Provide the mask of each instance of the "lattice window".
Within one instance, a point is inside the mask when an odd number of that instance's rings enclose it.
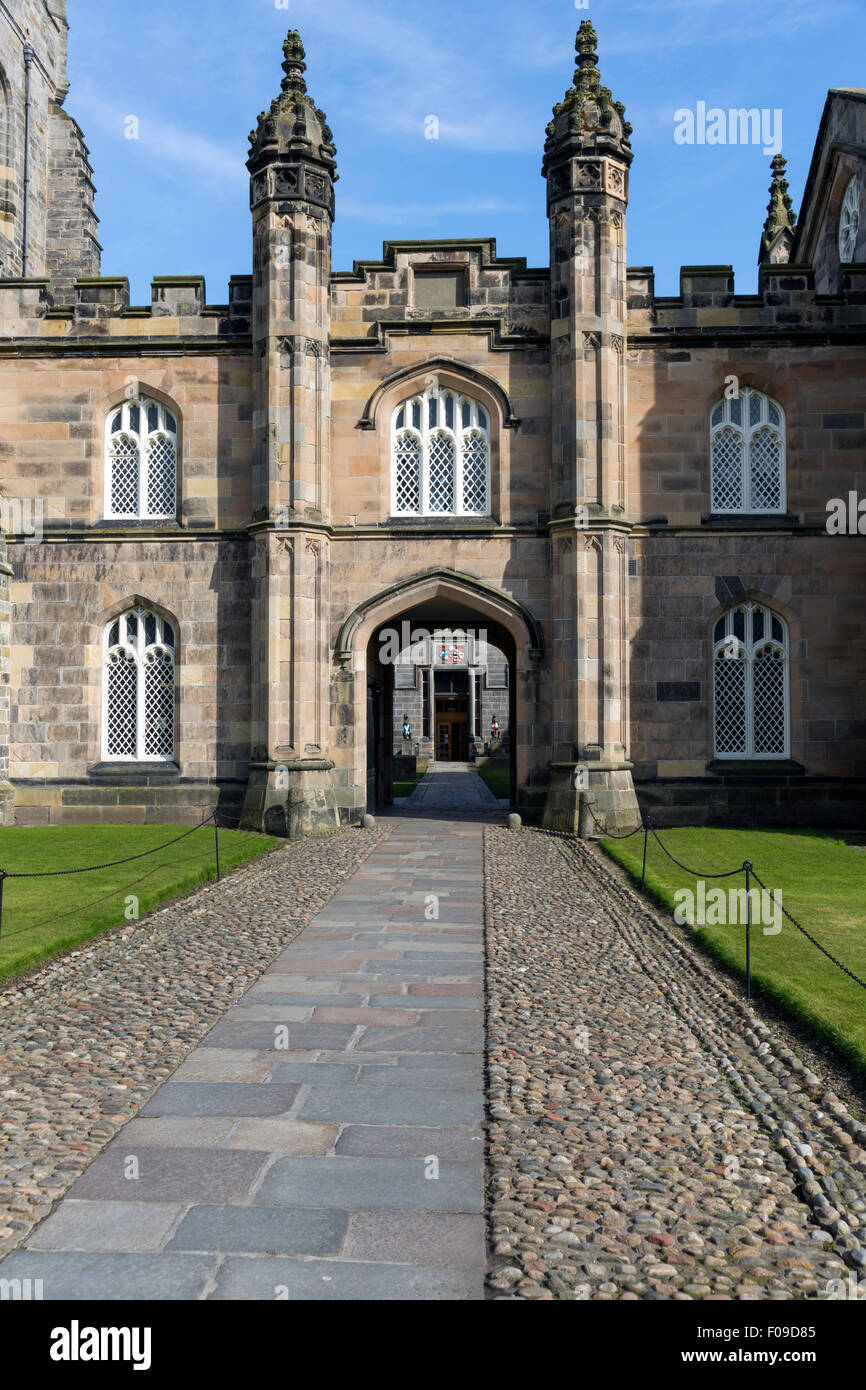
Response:
[[[715,435],[712,448],[712,510],[716,512],[741,511],[743,507],[743,444],[740,436],[733,428],[724,428]]]
[[[139,495],[140,451],[136,441],[123,435],[117,435],[111,441],[109,448],[110,484],[110,514],[119,517],[137,517],[139,508]]]
[[[104,705],[103,717],[104,737],[103,756],[112,760],[169,761],[174,756],[175,684],[175,635],[170,623],[150,610],[138,608],[128,610],[112,621],[105,633]]]
[[[404,401],[393,414],[392,426],[392,514],[397,515],[487,515],[490,511],[490,423],[488,413],[479,403],[452,390],[433,385],[422,394]]]
[[[783,758],[788,756],[788,640],[786,626],[770,609],[747,602],[731,610],[716,622],[713,648],[715,753],[718,758]]]
[[[785,510],[785,418],[781,406],[762,393],[745,387],[737,397],[727,398],[713,407],[710,414],[711,446],[711,510],[716,513],[779,513]]]
[[[421,456],[422,448],[420,438],[405,431],[397,438],[395,450],[395,477],[394,481],[395,501],[395,514],[414,514],[420,512],[421,502]]]
[[[483,514],[487,508],[487,464],[488,458],[487,443],[483,436],[475,431],[466,436],[463,449],[463,511],[469,514]]]
[[[428,447],[429,469],[429,512],[434,513],[454,513],[455,458],[455,451],[453,439],[445,434],[437,434],[430,442]]]
[[[172,412],[158,402],[143,397],[124,402],[112,411],[106,423],[106,514],[109,518],[166,519],[176,516],[177,422]]]

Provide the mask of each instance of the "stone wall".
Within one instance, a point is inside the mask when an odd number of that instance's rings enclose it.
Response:
[[[20,824],[96,819],[195,820],[202,801],[209,807],[221,797],[234,807],[244,790],[249,760],[250,642],[249,546],[246,540],[214,541],[203,537],[197,541],[51,542],[10,546],[13,565],[11,671],[12,681],[11,772]],[[155,606],[172,620],[177,634],[178,700],[176,711],[177,769],[156,768],[150,781],[137,768],[108,774],[101,768],[103,635],[107,619],[135,598]]]
[[[0,15],[0,279],[23,275],[24,230],[23,184],[25,141],[25,46],[28,41],[34,53],[30,67],[31,104],[29,146],[30,193],[27,220],[28,276],[57,276],[57,292],[64,295],[76,276],[98,273],[101,248],[97,240],[94,192],[87,152],[79,127],[62,108],[68,91],[66,0],[10,0]]]

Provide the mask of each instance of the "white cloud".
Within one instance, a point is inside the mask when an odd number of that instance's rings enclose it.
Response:
[[[76,117],[85,128],[96,128],[151,164],[172,166],[174,170],[192,174],[200,185],[220,187],[233,199],[247,187],[248,175],[245,166],[246,150],[240,145],[234,149],[143,112],[124,111],[105,101],[85,85],[77,85],[70,105]],[[130,115],[135,115],[139,122],[139,139],[126,140],[125,123]]]

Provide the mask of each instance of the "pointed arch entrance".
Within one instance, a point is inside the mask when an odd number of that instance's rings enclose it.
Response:
[[[335,753],[336,768],[353,788],[355,805],[371,809],[390,802],[392,789],[393,657],[407,631],[433,633],[444,628],[485,635],[487,641],[504,652],[510,668],[509,752],[512,798],[522,805],[529,787],[539,782],[538,771],[547,768],[549,720],[541,675],[546,648],[542,628],[535,616],[509,593],[467,574],[438,568],[410,576],[375,593],[358,605],[342,624],[335,643],[335,655],[341,667],[337,717],[347,734],[344,747]]]

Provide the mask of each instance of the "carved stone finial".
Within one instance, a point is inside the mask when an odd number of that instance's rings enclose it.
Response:
[[[302,160],[320,165],[333,183],[337,177],[333,136],[324,111],[318,107],[308,93],[304,74],[306,70],[305,51],[299,32],[295,29],[289,32],[283,44],[283,76],[280,92],[267,110],[260,113],[256,128],[250,132],[250,156],[247,164],[251,174],[258,174],[265,164],[275,161]],[[323,201],[317,194],[316,175],[312,173],[302,182],[296,178],[294,189],[278,188],[277,195],[306,197],[312,192],[314,203]],[[253,188],[253,207],[266,191],[260,180]]]
[[[575,48],[578,58],[578,63],[575,74],[575,84],[579,81],[581,69],[597,67],[597,56],[598,36],[590,20],[584,20],[581,24],[576,37]]]
[[[573,86],[566,92],[564,100],[553,107],[553,120],[547,125],[545,151],[545,174],[553,157],[564,153],[586,154],[592,146],[605,149],[630,163],[632,156],[629,138],[633,128],[626,119],[624,103],[613,100],[611,91],[602,84],[597,62],[597,35],[591,21],[583,20],[576,36],[575,46],[577,57]]]
[[[759,264],[784,263],[789,261],[795,235],[797,219],[788,190],[789,186],[785,176],[787,161],[781,154],[776,154],[771,163],[773,174],[770,189],[770,195],[759,254]]]
[[[305,50],[298,30],[291,30],[283,44],[284,61],[282,65],[285,75],[281,85],[283,91],[295,90],[305,92],[306,86],[303,74],[306,69],[305,56]]]

